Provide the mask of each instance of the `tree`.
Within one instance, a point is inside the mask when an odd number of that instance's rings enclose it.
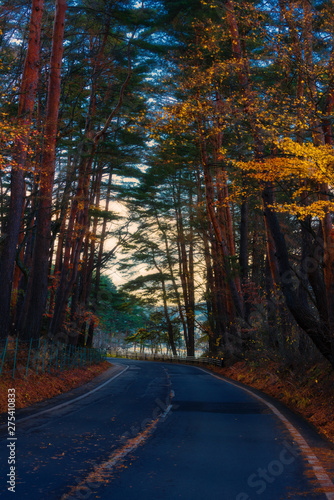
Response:
[[[10,306],[15,262],[25,195],[25,184],[24,179],[29,140],[31,132],[32,120],[35,102],[39,72],[41,25],[43,10],[43,0],[33,0],[32,3],[29,30],[29,40],[20,89],[20,94],[18,106],[18,119],[19,133],[15,140],[13,165],[11,174],[11,178],[9,215],[7,223],[5,240],[3,244],[0,259],[0,315],[2,319],[0,323],[0,338],[8,336],[10,323]]]
[[[45,138],[39,174],[40,178],[39,201],[36,220],[36,235],[32,263],[32,270],[26,296],[25,313],[20,325],[23,335],[26,339],[39,337],[42,319],[45,310],[47,297],[51,236],[51,220],[53,187],[55,171],[56,151],[56,144],[61,87],[61,70],[63,54],[63,45],[67,4],[66,0],[56,0],[50,64],[45,130]]]

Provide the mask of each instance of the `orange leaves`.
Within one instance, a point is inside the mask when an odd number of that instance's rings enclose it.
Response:
[[[40,401],[50,398],[80,385],[89,381],[111,367],[108,362],[103,362],[98,364],[87,367],[75,368],[68,371],[63,371],[61,377],[56,373],[48,373],[46,372],[37,374],[29,370],[27,379],[20,376],[16,378],[14,383],[11,376],[2,375],[0,386],[0,411],[5,411],[7,403],[7,391],[8,387],[16,386],[17,404],[17,408],[23,408]]]
[[[20,163],[20,157],[24,154],[30,157],[34,154],[35,142],[39,140],[39,134],[36,130],[32,135],[32,140],[28,146],[27,141],[27,129],[28,125],[23,121],[11,118],[8,118],[7,113],[0,113],[0,170],[8,170],[8,172],[13,168],[17,168]],[[24,171],[31,172],[32,169],[28,161],[24,166],[20,166]]]
[[[18,137],[20,132],[18,128],[12,120],[8,119],[6,113],[1,113],[0,116],[0,170],[4,170],[14,163],[13,158],[11,153],[11,149],[13,145],[16,141]]]

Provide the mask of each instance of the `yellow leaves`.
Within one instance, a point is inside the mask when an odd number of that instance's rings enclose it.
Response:
[[[81,201],[78,201],[77,207],[78,211],[83,211],[85,207],[85,201],[83,200],[79,200]]]
[[[328,145],[318,146],[314,146],[313,143],[307,142],[300,144],[287,138],[286,138],[277,143],[278,148],[287,155],[293,156],[296,162],[305,175],[309,176],[320,182],[330,182],[334,181],[334,151],[332,147]]]
[[[272,208],[281,213],[288,213],[294,215],[300,219],[304,219],[308,216],[321,219],[323,218],[326,212],[334,212],[334,203],[329,201],[321,200],[317,200],[305,206],[300,205],[300,203],[278,204],[273,205]]]
[[[334,187],[334,149],[329,145],[316,146],[309,141],[302,144],[286,138],[275,142],[273,146],[276,150],[276,156],[270,157],[263,160],[254,160],[246,162],[234,162],[235,166],[245,174],[261,183],[265,182],[278,183],[285,192],[290,194],[290,199],[284,203],[276,203],[272,208],[280,212],[292,214],[302,219],[308,216],[319,218],[323,218],[326,212],[334,212],[334,202],[327,200],[322,186],[329,186],[329,190]]]
[[[251,172],[253,177],[258,180],[271,181],[282,181],[288,179],[303,179],[320,183],[322,182],[334,184],[334,152],[332,148],[326,145],[317,147],[310,143],[300,144],[287,138],[275,143],[279,156],[269,157],[262,161],[256,160],[245,162],[235,162],[235,165],[240,169],[246,172]]]

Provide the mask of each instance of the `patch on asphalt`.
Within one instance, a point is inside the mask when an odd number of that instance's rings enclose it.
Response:
[[[251,403],[229,402],[207,402],[185,401],[174,401],[172,409],[174,411],[199,412],[221,413],[230,414],[266,414],[271,413],[270,409],[265,405],[257,402]]]

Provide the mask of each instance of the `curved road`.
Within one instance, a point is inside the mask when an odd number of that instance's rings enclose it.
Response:
[[[104,377],[99,386],[90,385],[29,409],[17,412],[17,439],[15,443],[16,477],[15,495],[7,490],[8,459],[9,451],[6,428],[0,428],[0,448],[1,498],[62,500],[85,499],[122,500],[205,500],[209,499],[230,500],[282,500],[306,498],[312,500],[333,500],[332,484],[329,475],[320,466],[309,445],[326,448],[327,444],[308,427],[283,409],[278,409],[252,393],[196,367],[184,365],[126,360],[113,360],[113,367]],[[320,493],[319,485],[327,487],[327,493]],[[87,396],[83,391],[91,391]]]

